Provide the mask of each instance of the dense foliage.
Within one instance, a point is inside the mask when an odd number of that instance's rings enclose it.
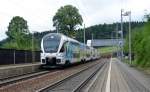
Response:
[[[66,35],[73,37],[75,36],[75,31],[79,25],[82,25],[83,19],[82,21],[82,17],[79,13],[78,9],[75,7],[71,5],[67,5],[65,6],[64,6],[59,9],[58,10],[53,18],[53,26],[55,26],[59,31],[60,32],[64,33]]]
[[[113,23],[115,24],[101,24],[89,27],[85,29],[86,31],[86,40],[89,39],[91,39],[91,33],[93,33],[94,39],[107,39],[111,38],[111,34],[113,30],[114,31],[116,29],[116,25],[118,25],[118,30],[120,27],[121,26],[117,23]],[[49,30],[51,31],[47,31],[41,32],[42,33],[37,32],[33,34],[32,34],[25,35],[29,37],[24,37],[24,41],[21,43],[19,43],[23,45],[20,47],[17,46],[18,49],[32,49],[32,38],[34,35],[34,49],[39,50],[40,50],[40,43],[43,36],[49,33],[54,33],[57,31],[55,30]],[[13,48],[13,46],[16,47],[16,41],[15,43],[10,42],[13,41],[12,39],[8,37],[8,38],[3,40],[3,41],[0,42],[0,46],[4,48]],[[76,30],[76,35],[75,39],[76,39],[81,42],[83,42],[83,29],[80,29]],[[134,22],[130,23],[132,24],[132,29],[136,27],[139,27],[143,25],[145,23],[141,22]],[[124,38],[125,36],[128,32],[128,23],[124,23]],[[137,30],[132,30],[135,31]],[[27,43],[26,45],[24,44]],[[13,45],[14,43],[15,45]]]
[[[0,47],[3,48],[17,49],[30,50],[40,50],[40,46],[41,40],[43,36],[49,33],[56,33],[56,30],[50,31],[46,31],[39,33],[37,32],[32,34],[30,33],[28,28],[27,21],[21,17],[20,16],[16,16],[14,17],[13,17],[9,24],[8,29],[8,30],[6,33],[8,37],[0,42]],[[75,7],[71,5],[68,5],[64,6],[59,9],[58,10],[53,18],[53,26],[55,26],[59,33],[62,33],[68,36],[72,37],[81,42],[83,42],[83,29],[81,29],[77,28],[81,25],[82,25],[83,20],[81,15],[79,14],[79,10]],[[119,30],[120,30],[120,23],[115,23],[111,24],[101,24],[92,26],[85,29],[85,35],[86,40],[91,39],[92,33],[94,39],[107,39],[111,38],[111,35],[114,31]],[[131,22],[132,28],[134,28],[138,26],[142,26],[143,24],[143,22]],[[128,23],[124,23],[124,35],[126,35],[128,28]],[[114,35],[113,37],[115,37]]]
[[[15,39],[18,40],[16,39],[23,37],[21,36],[29,33],[27,22],[27,21],[23,19],[23,18],[19,16],[14,16],[16,17],[13,17],[9,24],[8,29],[8,31],[6,33],[9,38]]]
[[[132,36],[131,40],[132,38],[131,44],[132,42],[132,51],[134,54],[135,61],[134,62],[135,65],[143,67],[149,67],[150,65],[150,21],[148,21],[148,22],[144,24],[145,25],[141,27],[137,27],[133,30],[132,31]],[[125,51],[128,52],[128,35],[126,38]]]
[[[3,48],[19,49],[27,50],[36,49],[40,49],[37,47],[37,43],[35,39],[31,40],[32,38],[32,34],[29,33],[28,24],[27,26],[27,21],[23,19],[23,18],[19,16],[14,16],[16,17],[13,17],[9,24],[8,29],[8,31],[6,33],[8,37],[8,38],[2,41],[1,46]],[[35,46],[33,49],[32,43],[36,44],[33,46]]]
[[[110,39],[113,32],[113,37],[116,38],[116,34],[115,32],[116,30],[120,30],[120,23],[114,23],[112,24],[102,24],[91,26],[85,29],[86,33],[85,31],[86,35],[86,38],[85,36],[86,40],[87,40],[92,38],[92,34],[93,34],[93,38],[96,39]],[[77,32],[77,34],[76,39],[82,42],[83,42],[83,29],[79,29]],[[142,26],[144,23],[142,22],[131,22],[132,28],[133,30],[133,28]],[[128,32],[128,22],[122,24],[124,25],[123,27],[124,31],[123,29],[124,37],[125,37]],[[120,38],[120,35],[119,36]]]

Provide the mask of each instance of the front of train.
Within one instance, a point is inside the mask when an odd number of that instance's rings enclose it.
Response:
[[[63,42],[62,37],[62,35],[60,34],[55,33],[51,33],[43,37],[41,44],[41,51],[42,49],[41,58],[41,63],[48,66],[54,66],[63,65],[65,63],[64,60],[65,62],[64,57],[64,49],[62,47]]]

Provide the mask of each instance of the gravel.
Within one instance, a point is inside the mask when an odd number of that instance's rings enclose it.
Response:
[[[10,84],[2,87],[0,88],[0,92],[34,92],[49,85],[51,85],[57,82],[58,81],[63,79],[80,71],[87,68],[88,67],[101,62],[106,60],[101,59],[103,60],[97,60],[97,61],[84,64],[83,64],[69,68],[61,70],[58,70],[58,71],[46,74],[40,76],[25,80],[17,82],[17,83]]]

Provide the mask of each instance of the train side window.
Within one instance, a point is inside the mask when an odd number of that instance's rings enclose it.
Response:
[[[64,49],[64,45],[63,45],[60,51],[60,52],[64,52],[65,48]]]
[[[65,47],[68,41],[66,42],[64,42],[64,43],[60,51],[60,52],[64,52],[65,51]]]

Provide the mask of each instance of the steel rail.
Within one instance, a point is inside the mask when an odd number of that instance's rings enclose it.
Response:
[[[87,71],[93,67],[97,65],[98,64],[95,64],[89,67],[74,74],[69,76],[70,77],[67,77],[51,85],[44,88],[40,89],[37,91],[35,92],[48,92],[53,89],[56,88],[58,87],[56,86],[58,86],[64,83],[64,82],[68,81],[73,78],[86,71]],[[99,67],[99,68],[94,71],[95,72],[91,74],[93,75],[89,75],[91,76],[87,78],[89,79],[87,79],[83,82],[79,85],[81,86],[79,86],[72,91],[74,92],[78,92],[78,90],[80,90],[84,85],[86,83],[100,70],[105,63],[106,62],[100,62],[102,63]]]

